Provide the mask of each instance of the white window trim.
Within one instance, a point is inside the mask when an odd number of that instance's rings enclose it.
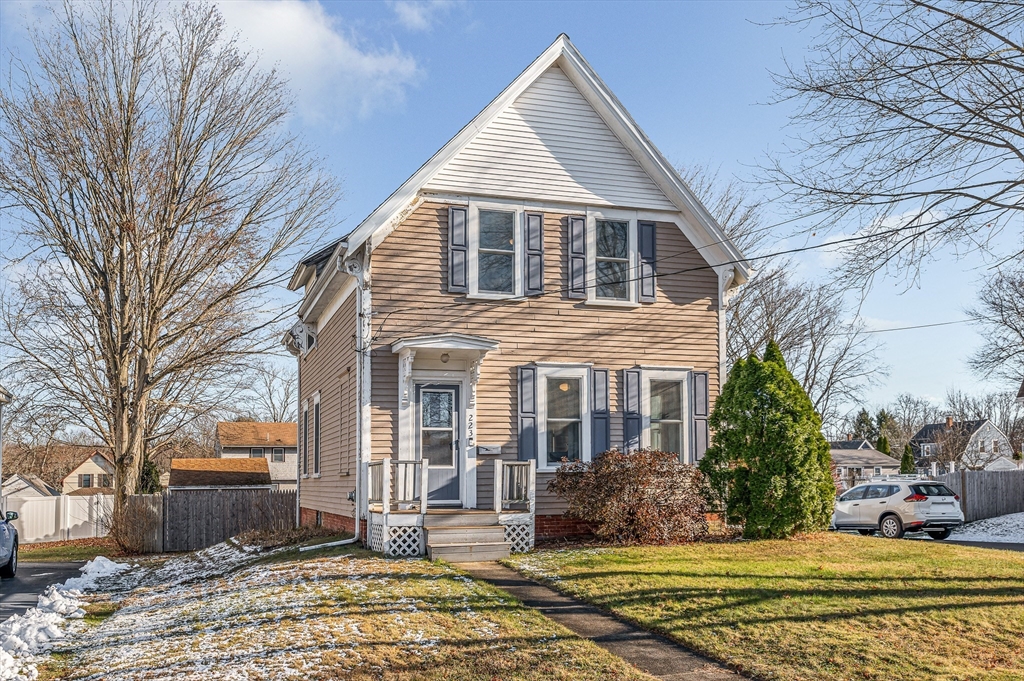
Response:
[[[272,447],[271,450],[271,454],[270,461],[275,463],[275,452],[280,449],[282,458],[280,462],[286,462],[286,457],[287,455],[286,448],[282,447]]]
[[[250,447],[250,458],[265,458],[266,452],[266,448],[262,447]],[[261,452],[259,456],[255,455],[255,450],[259,450]]]
[[[692,414],[691,396],[692,392],[692,368],[647,368],[641,367],[641,413],[642,417],[641,446],[648,449],[651,445],[651,380],[683,382],[683,391],[681,409],[683,425],[681,461],[685,463],[693,463],[693,449],[691,428]]]
[[[617,307],[639,307],[639,285],[637,279],[639,257],[637,235],[637,211],[602,208],[588,208],[586,226],[586,259],[587,305]],[[598,220],[628,221],[628,247],[627,284],[628,300],[601,298],[597,297],[596,264],[596,224]]]
[[[300,440],[298,450],[300,454],[300,459],[299,464],[302,478],[309,478],[309,463],[310,459],[309,446],[309,399],[303,401],[300,414],[299,435]]]
[[[553,471],[558,469],[561,464],[548,464],[547,456],[547,378],[580,378],[581,394],[581,461],[591,461],[591,443],[592,411],[591,407],[590,364],[571,364],[537,363],[537,388],[538,448],[537,469],[543,471]]]
[[[481,201],[470,199],[467,215],[467,265],[468,299],[501,300],[522,297],[524,293],[524,284],[522,274],[522,266],[524,255],[524,204],[520,202],[503,201],[496,199]],[[513,270],[514,280],[512,293],[498,293],[479,290],[479,214],[481,210],[489,210],[514,213],[513,234]]]
[[[317,408],[321,402],[321,396],[318,390],[313,396],[313,400],[312,421],[311,425],[313,445],[312,450],[312,474],[315,479],[321,477],[323,454],[321,443],[322,438],[321,435],[323,427],[322,420],[322,408],[320,411],[320,419],[317,418]]]

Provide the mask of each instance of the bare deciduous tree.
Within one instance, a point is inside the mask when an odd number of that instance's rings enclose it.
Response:
[[[850,276],[867,277],[890,264],[914,276],[921,261],[938,248],[951,245],[959,249],[985,248],[993,235],[1024,214],[1024,120],[1021,96],[1024,86],[1024,5],[1016,2],[932,0],[797,0],[794,12],[782,22],[818,32],[806,58],[775,77],[783,99],[796,104],[794,145],[790,159],[769,161],[765,178],[798,204],[801,213],[814,216],[812,229],[851,229],[875,236],[847,251]]]
[[[856,399],[864,388],[887,370],[877,359],[877,346],[864,332],[864,327],[846,301],[845,293],[839,285],[796,281],[793,276],[794,263],[781,258],[759,260],[761,268],[730,302],[727,314],[727,356],[730,366],[739,359],[763,352],[769,340],[774,340],[779,346],[791,371],[807,392],[827,428],[835,429],[839,425],[841,405]],[[763,249],[770,235],[761,206],[740,182],[720,182],[716,174],[693,165],[679,171],[691,188],[709,209],[732,240],[749,253]]]
[[[247,392],[253,413],[258,420],[274,422],[291,422],[297,419],[296,405],[297,383],[297,373],[293,363],[282,365],[268,360],[258,365],[251,373],[250,385]]]
[[[34,36],[35,64],[17,64],[12,84],[0,90],[0,191],[9,205],[5,218],[18,224],[19,239],[29,253],[20,259],[2,308],[2,340],[14,357],[14,368],[34,389],[34,400],[108,444],[116,463],[115,517],[136,485],[149,445],[211,408],[214,387],[228,384],[251,355],[274,344],[273,328],[287,313],[272,297],[293,254],[326,227],[336,194],[334,182],[320,171],[318,161],[285,130],[290,105],[285,84],[274,71],[264,72],[227,36],[217,8],[200,3],[167,7],[141,0],[123,4],[63,4],[50,32]]]
[[[977,349],[970,359],[970,366],[984,375],[1003,380],[1018,387],[1024,375],[1024,270],[1016,268],[998,271],[981,289],[978,305],[966,311],[984,331],[982,346]]]

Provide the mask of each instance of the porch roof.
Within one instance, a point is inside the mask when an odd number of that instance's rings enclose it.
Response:
[[[486,353],[499,347],[499,342],[488,338],[458,333],[444,333],[416,337],[405,339],[400,339],[391,345],[392,352],[396,354],[400,353],[404,350],[414,350],[427,349],[456,351],[461,350],[472,350]]]

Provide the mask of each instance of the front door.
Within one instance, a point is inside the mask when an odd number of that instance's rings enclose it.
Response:
[[[461,462],[459,386],[430,384],[417,386],[417,431],[416,435],[417,459],[429,461],[428,484],[428,503],[433,504],[444,504],[461,505]]]

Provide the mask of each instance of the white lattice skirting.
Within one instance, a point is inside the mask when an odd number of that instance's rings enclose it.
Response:
[[[385,538],[385,525],[372,523],[371,522],[369,532],[369,547],[371,551],[382,552],[384,551]]]
[[[385,553],[389,556],[396,557],[407,557],[420,556],[425,553],[423,545],[423,533],[421,527],[413,526],[388,527],[390,536]]]
[[[511,553],[525,553],[531,551],[534,545],[534,526],[532,522],[525,523],[505,524],[505,541],[509,543]]]

